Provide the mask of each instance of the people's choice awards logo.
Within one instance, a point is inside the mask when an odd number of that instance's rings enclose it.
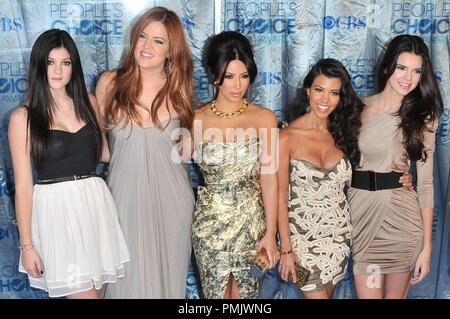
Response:
[[[27,80],[27,74],[26,65],[24,62],[10,61],[0,61],[0,104],[15,104],[19,103],[21,98],[23,94],[27,92],[28,87]]]
[[[450,7],[450,2],[437,3],[433,2],[395,2],[392,6],[392,14],[394,18],[392,25],[392,31],[396,34],[406,34],[427,35],[431,36],[430,42],[437,42],[448,43]]]
[[[239,1],[235,2],[225,2],[224,10],[225,14],[225,30],[239,32],[245,35],[252,34],[254,43],[263,43],[267,44],[276,43],[291,43],[295,40],[293,37],[296,32],[296,18],[299,12],[300,8],[304,4],[294,1],[286,1],[275,3],[271,1]]]
[[[122,2],[106,2],[102,3],[88,2],[84,3],[75,2],[71,3],[65,2],[51,2],[49,5],[49,12],[51,20],[50,28],[62,29],[66,31],[73,37],[83,37],[76,40],[87,45],[122,45],[123,41],[124,23],[123,24],[124,11]]]

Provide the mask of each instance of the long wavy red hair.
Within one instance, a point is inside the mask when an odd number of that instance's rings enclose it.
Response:
[[[131,119],[142,127],[142,119],[136,109],[136,105],[140,105],[139,98],[142,92],[142,86],[139,67],[136,61],[134,52],[140,35],[149,23],[156,21],[163,23],[167,31],[169,43],[169,57],[165,62],[164,68],[168,80],[157,94],[152,104],[150,113],[152,120],[156,127],[163,129],[157,115],[158,111],[164,104],[169,110],[169,100],[171,101],[174,109],[180,117],[182,126],[191,129],[194,116],[193,106],[194,102],[193,75],[194,66],[181,21],[175,13],[163,7],[154,7],[141,14],[131,30],[130,43],[130,48],[125,60],[117,70],[107,97],[105,107],[105,115],[109,122],[107,129],[111,130],[123,121],[124,128]]]

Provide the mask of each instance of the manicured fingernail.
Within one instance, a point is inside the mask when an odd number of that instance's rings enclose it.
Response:
[[[417,278],[417,275],[415,273],[413,277],[416,278]]]

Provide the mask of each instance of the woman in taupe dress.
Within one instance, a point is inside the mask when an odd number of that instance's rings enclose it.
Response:
[[[359,146],[361,153],[360,167],[352,174],[352,186],[348,192],[353,230],[353,261],[356,289],[359,298],[382,298],[384,281],[386,290],[385,298],[406,298],[410,285],[420,282],[429,272],[431,255],[433,211],[433,157],[437,120],[442,112],[443,104],[426,45],[419,36],[402,35],[393,39],[387,47],[378,69],[378,87],[381,92],[363,99],[366,106],[361,117],[362,125],[359,138]],[[417,192],[398,183],[398,176],[408,171],[412,162],[416,162],[417,172]]]

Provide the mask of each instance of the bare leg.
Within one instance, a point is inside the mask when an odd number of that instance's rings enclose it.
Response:
[[[238,287],[236,282],[232,274],[230,273],[229,279],[226,290],[224,295],[224,299],[241,299],[239,293]]]
[[[103,291],[102,288],[103,290],[103,286],[99,289],[93,289],[95,290],[97,294],[97,298],[100,299],[101,296]]]
[[[67,296],[67,299],[98,299],[98,293],[96,289],[92,289],[84,292],[77,293],[70,295]]]
[[[406,299],[407,297],[410,286],[410,282],[413,272],[408,273],[392,274],[386,274],[386,294],[385,299]]]
[[[333,295],[335,287],[332,287],[326,290],[314,293],[303,293],[304,298],[307,299],[331,299]]]
[[[357,293],[359,299],[383,299],[383,287],[384,275],[380,274],[373,274],[371,275],[354,275],[355,285]]]

